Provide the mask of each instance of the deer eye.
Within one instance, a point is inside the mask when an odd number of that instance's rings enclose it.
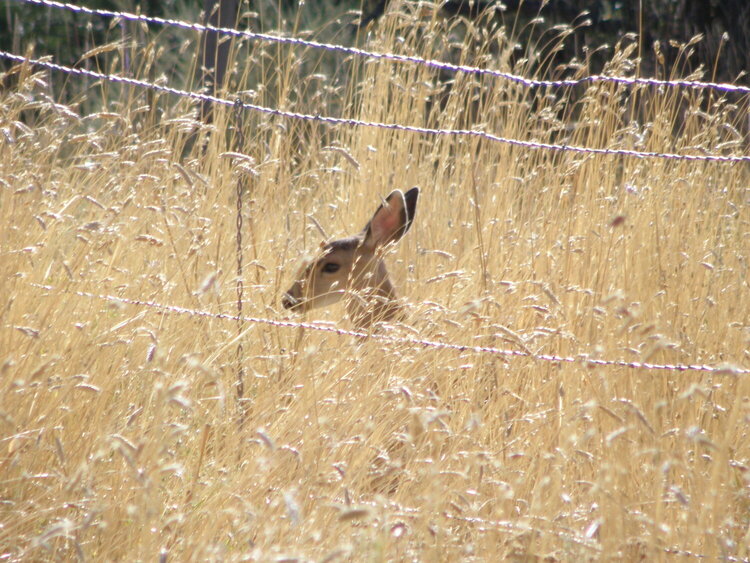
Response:
[[[340,268],[340,264],[339,264],[332,262],[327,262],[322,266],[321,271],[325,273],[333,273],[337,272]]]

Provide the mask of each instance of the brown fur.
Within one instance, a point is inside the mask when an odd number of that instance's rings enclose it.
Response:
[[[382,249],[390,243],[398,241],[409,229],[413,221],[419,190],[413,187],[405,194],[398,190],[393,191],[378,209],[362,232],[352,236],[322,244],[320,253],[300,269],[291,288],[282,296],[282,304],[287,309],[304,312],[314,308],[329,305],[344,298],[350,319],[357,328],[369,328],[374,322],[394,320],[399,314],[401,308],[382,257]]]

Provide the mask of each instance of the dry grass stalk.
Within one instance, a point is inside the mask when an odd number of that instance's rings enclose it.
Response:
[[[2,456],[0,553],[12,560],[68,559],[153,560],[161,554],[173,560],[306,559],[532,560],[659,559],[669,550],[747,558],[748,378],[690,373],[660,373],[490,358],[267,326],[249,327],[244,347],[252,408],[241,432],[234,421],[234,326],[219,319],[164,316],[157,311],[41,292],[31,282],[230,312],[234,297],[233,168],[223,110],[192,148],[185,145],[196,125],[187,106],[174,100],[156,122],[136,94],[102,89],[106,107],[97,115],[83,115],[45,99],[47,76],[22,69],[16,87],[0,92],[0,413]],[[252,116],[246,141],[257,175],[251,185],[254,246],[248,250],[246,314],[281,317],[280,294],[293,281],[295,257],[318,238],[308,214],[340,236],[392,185],[421,185],[420,225],[389,258],[389,274],[417,308],[418,330],[447,341],[493,344],[508,341],[535,352],[673,362],[749,364],[750,174],[745,166],[530,151],[486,142],[373,129],[335,129]],[[297,74],[299,53],[255,46],[249,56],[275,89],[255,88],[253,101],[322,114],[333,90],[347,114],[363,119],[446,127],[469,125],[511,137],[670,152],[742,153],[741,104],[700,92],[654,91],[595,83],[573,104],[571,91],[543,92],[481,78],[457,76],[449,88],[424,67],[352,62],[352,83],[322,83]],[[452,32],[464,62],[534,74],[534,60],[514,62],[512,45],[499,33],[489,39],[402,11],[384,18],[368,46],[379,51],[403,50],[433,59],[451,51],[440,39]],[[608,70],[616,75],[631,68],[633,55],[620,50]],[[341,309],[315,310],[319,320],[339,321]],[[252,87],[238,72],[236,89]]]

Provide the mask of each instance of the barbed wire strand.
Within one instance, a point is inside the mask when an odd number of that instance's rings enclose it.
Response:
[[[505,79],[528,88],[550,87],[557,88],[604,82],[628,86],[642,85],[647,86],[699,89],[709,89],[729,93],[750,94],[750,87],[725,83],[684,80],[662,80],[651,78],[592,75],[577,79],[566,79],[558,81],[530,79],[508,72],[457,64],[411,55],[378,52],[335,44],[326,43],[303,39],[201,24],[166,18],[101,9],[97,9],[51,0],[15,0],[20,2],[67,10],[77,13],[169,26],[200,32],[210,31],[247,39],[320,49],[371,59],[420,65],[445,71],[488,76]]]
[[[696,364],[658,364],[646,362],[630,362],[622,360],[611,360],[591,358],[583,354],[576,357],[551,354],[536,354],[523,351],[473,345],[456,344],[418,338],[390,336],[386,334],[348,330],[319,324],[245,316],[240,319],[238,316],[224,313],[217,313],[148,301],[110,295],[103,295],[77,290],[65,291],[49,285],[30,283],[32,287],[52,292],[56,291],[88,298],[155,309],[169,313],[207,318],[236,321],[241,320],[246,323],[259,324],[285,328],[301,328],[360,338],[367,338],[391,343],[462,352],[471,352],[509,357],[526,357],[534,360],[558,363],[580,363],[589,367],[620,367],[624,368],[683,372],[688,371],[706,372],[721,375],[749,375],[750,370],[732,365],[716,366]]]
[[[370,127],[429,135],[463,136],[480,138],[490,141],[535,150],[547,150],[578,153],[641,158],[658,158],[681,161],[734,163],[739,162],[750,162],[750,155],[689,155],[670,153],[662,153],[624,149],[594,148],[538,142],[502,137],[479,130],[469,129],[437,129],[394,123],[372,122],[358,119],[306,114],[281,110],[244,102],[241,102],[243,108],[279,117],[317,122],[329,125],[341,125],[357,127]],[[21,63],[25,63],[70,74],[146,88],[177,96],[231,107],[235,107],[236,101],[196,92],[187,91],[142,80],[61,65],[40,59],[34,59],[17,55],[0,50],[0,56]]]

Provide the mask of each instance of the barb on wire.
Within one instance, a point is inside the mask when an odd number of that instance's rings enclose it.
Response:
[[[652,78],[638,78],[596,75],[592,75],[577,79],[568,79],[556,81],[529,79],[519,75],[490,69],[450,63],[416,56],[377,52],[346,46],[301,39],[202,24],[132,13],[90,8],[52,0],[15,0],[22,2],[72,11],[77,13],[171,26],[199,32],[212,31],[235,37],[327,50],[374,60],[383,60],[400,63],[416,64],[445,71],[488,76],[504,79],[528,88],[543,87],[561,88],[600,82],[614,83],[627,86],[654,86],[681,87],[695,89],[710,89],[730,93],[750,94],[750,87],[723,83],[683,80],[660,80]]]
[[[342,125],[356,127],[371,127],[429,135],[461,136],[482,138],[489,141],[536,150],[550,150],[554,151],[642,158],[658,158],[682,161],[698,161],[731,163],[738,162],[750,162],[750,155],[729,156],[717,155],[689,155],[670,153],[662,153],[625,149],[593,148],[569,145],[546,143],[502,137],[479,130],[469,129],[438,129],[392,123],[372,122],[357,119],[305,114],[281,110],[244,102],[240,102],[245,109],[285,118],[312,121],[329,125]],[[0,56],[21,63],[26,63],[74,75],[83,76],[146,88],[169,94],[201,101],[205,101],[234,108],[236,101],[156,84],[142,80],[115,75],[110,75],[88,70],[61,65],[38,59],[33,59],[17,55],[0,50]]]
[[[577,357],[552,354],[535,354],[523,351],[481,346],[457,344],[418,338],[389,336],[388,334],[348,330],[311,323],[276,320],[257,317],[244,316],[240,319],[245,323],[262,324],[278,327],[293,328],[302,328],[360,338],[367,338],[392,343],[462,352],[471,352],[509,357],[525,357],[540,361],[559,363],[580,363],[587,366],[618,367],[637,369],[675,371],[693,371],[713,373],[720,375],[749,375],[750,370],[733,366],[716,366],[697,364],[658,364],[646,362],[630,362],[622,360],[613,360],[597,359],[582,355]],[[140,300],[110,295],[103,295],[77,290],[67,292],[48,285],[29,283],[33,287],[49,291],[57,291],[83,297],[155,309],[169,313],[209,318],[238,321],[239,317],[234,315],[192,309],[150,301]]]

